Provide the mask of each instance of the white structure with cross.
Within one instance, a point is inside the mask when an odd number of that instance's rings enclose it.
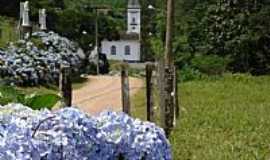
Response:
[[[103,40],[101,43],[101,52],[106,55],[108,59],[113,60],[118,60],[132,62],[137,62],[141,61],[141,46],[140,42],[141,26],[141,7],[138,0],[129,0],[128,4],[127,13],[127,30],[124,34],[120,34],[120,40],[112,41],[107,40]]]

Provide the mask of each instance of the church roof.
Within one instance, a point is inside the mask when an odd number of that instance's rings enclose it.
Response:
[[[121,40],[121,41],[125,40],[123,41],[127,40],[138,41],[140,40],[140,35],[137,33],[128,33],[125,31],[121,31],[120,30],[119,35],[116,39],[116,36],[115,39],[106,39],[106,38],[103,40],[107,41],[105,40],[112,41],[117,41]]]
[[[120,32],[120,39],[123,40],[139,40],[140,38],[139,34],[135,33],[132,33]]]
[[[140,0],[128,0],[128,8],[135,8],[133,9],[141,8],[139,1]]]

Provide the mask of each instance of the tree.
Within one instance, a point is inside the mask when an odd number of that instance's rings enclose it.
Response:
[[[0,4],[1,8],[0,11],[0,15],[12,17],[16,17],[19,16],[19,0],[0,0]]]

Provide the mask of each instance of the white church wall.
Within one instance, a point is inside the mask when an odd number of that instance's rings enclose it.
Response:
[[[140,42],[136,40],[127,40],[111,41],[104,40],[101,44],[101,52],[104,54],[106,54],[108,59],[113,60],[120,60],[135,61],[139,61],[141,60],[140,49],[141,49]],[[126,46],[130,46],[130,54],[128,55],[125,54],[125,48]],[[112,45],[113,47],[114,45],[116,49],[116,53],[114,56],[111,52]]]

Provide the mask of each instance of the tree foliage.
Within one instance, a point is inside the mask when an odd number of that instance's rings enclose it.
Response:
[[[263,0],[259,1],[255,0],[221,0],[215,1],[207,0],[198,2],[182,0],[178,7],[182,8],[183,12],[177,12],[175,16],[182,16],[176,19],[182,22],[180,30],[176,31],[179,35],[177,35],[176,39],[186,37],[186,45],[182,44],[180,48],[186,48],[186,50],[178,50],[179,54],[188,52],[192,56],[197,54],[206,55],[217,55],[224,58],[230,58],[231,61],[227,68],[234,72],[249,72],[253,74],[265,74],[270,73],[269,39],[270,32],[269,27],[270,29],[270,4],[268,0]]]
[[[47,23],[49,30],[52,30],[66,37],[76,41],[80,44],[83,49],[87,50],[91,49],[96,44],[92,44],[95,42],[95,30],[96,12],[95,8],[108,8],[109,10],[108,14],[104,14],[102,13],[98,14],[99,30],[99,38],[102,39],[105,37],[112,39],[118,38],[118,31],[124,27],[123,23],[125,18],[126,17],[122,15],[125,10],[118,9],[120,8],[124,9],[125,1],[121,0],[108,1],[100,0],[37,0],[29,0],[31,9],[31,20],[36,25],[38,21],[38,10],[42,8],[47,9]],[[19,1],[15,0],[5,1],[1,0],[0,4],[3,9],[1,7],[0,15],[9,16],[19,19]],[[92,47],[88,47],[91,42]],[[87,34],[83,34],[84,31]]]
[[[174,53],[177,66],[182,67],[191,66],[193,57],[213,55],[220,56],[216,58],[231,59],[226,68],[234,72],[249,72],[255,74],[265,74],[270,73],[270,56],[269,52],[270,48],[270,0],[264,0],[177,0],[175,3],[175,22]],[[88,50],[95,46],[95,23],[96,17],[95,7],[105,7],[110,9],[109,14],[99,14],[99,38],[118,39],[119,31],[125,30],[126,6],[127,1],[121,0],[42,0],[37,1],[29,0],[32,7],[32,19],[36,21],[38,17],[38,8],[47,8],[48,12],[48,27],[53,30],[61,34],[78,42],[83,48]],[[141,1],[142,9],[142,34],[143,54],[145,60],[151,60],[162,56],[165,36],[166,5],[165,0],[155,0]],[[18,1],[14,0],[6,1],[0,0],[1,8],[0,14],[11,16],[18,16]],[[153,9],[148,9],[149,4],[155,7]],[[85,30],[87,34],[82,34]],[[91,42],[92,47],[88,47]]]
[[[4,15],[14,17],[19,16],[19,0],[0,0],[0,15]]]
[[[10,103],[20,103],[28,106],[32,108],[33,109],[38,110],[44,108],[52,109],[55,104],[60,100],[60,97],[58,95],[54,94],[35,94],[37,93],[29,94],[23,93],[23,92],[14,88],[13,87],[0,85],[0,105],[6,105]]]

